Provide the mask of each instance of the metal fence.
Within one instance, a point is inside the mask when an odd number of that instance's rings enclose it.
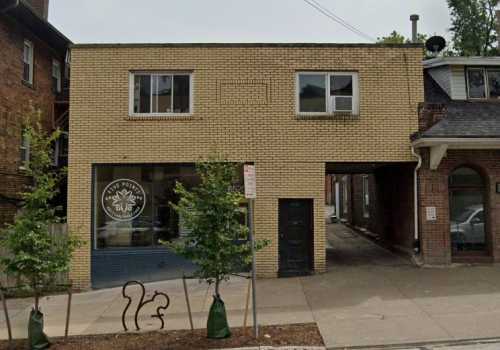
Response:
[[[61,224],[52,224],[50,228],[50,232],[55,238],[55,244],[62,240],[66,239],[68,234],[67,223]],[[0,268],[0,285],[8,288],[12,287],[16,287],[19,283],[18,279],[14,276],[9,276]],[[68,283],[69,278],[67,273],[61,273],[54,276],[54,280],[55,284],[64,284]],[[0,246],[0,256],[5,256],[10,253],[4,248]]]

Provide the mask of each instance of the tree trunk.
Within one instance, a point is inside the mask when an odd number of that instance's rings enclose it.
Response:
[[[221,279],[217,278],[215,284],[215,295],[216,297],[220,297],[219,289],[220,285],[220,280]]]

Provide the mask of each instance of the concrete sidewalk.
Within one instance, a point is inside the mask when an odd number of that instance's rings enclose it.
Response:
[[[282,324],[316,322],[328,347],[361,346],[391,344],[407,344],[425,342],[496,337],[500,336],[500,266],[494,265],[437,269],[418,269],[402,259],[392,255],[376,245],[355,235],[346,235],[342,239],[351,240],[350,246],[364,251],[367,258],[361,259],[355,264],[349,264],[349,247],[345,247],[342,253],[334,250],[342,245],[333,238],[334,254],[336,258],[326,274],[301,278],[258,280],[259,321],[263,324]],[[121,289],[110,289],[79,294],[74,296],[70,331],[72,335],[121,332],[121,314],[126,302],[121,295]],[[166,329],[188,329],[189,325],[181,279],[146,285],[150,295],[155,289],[166,292],[171,298],[171,307],[167,310]],[[246,280],[235,278],[223,286],[221,294],[226,304],[230,326],[242,326],[247,286]],[[66,296],[56,296],[42,299],[41,305],[46,317],[45,321],[47,333],[52,336],[63,335],[66,304]],[[188,281],[195,326],[199,328],[205,327],[207,313],[211,303],[211,290],[196,281]],[[9,307],[16,337],[27,336],[25,331],[31,300],[9,300]],[[146,329],[158,329],[158,321],[145,316],[153,314],[154,305],[141,312],[140,325]],[[0,318],[0,337],[6,339],[7,333],[2,311]],[[132,312],[127,319],[129,327],[133,329]],[[140,298],[136,290],[135,303]]]

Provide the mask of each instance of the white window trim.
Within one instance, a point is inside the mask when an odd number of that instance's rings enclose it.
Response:
[[[162,116],[170,117],[189,117],[193,115],[194,111],[194,87],[193,85],[194,81],[193,72],[173,71],[134,71],[129,73],[129,117],[164,117]],[[135,75],[189,75],[189,82],[190,86],[189,97],[189,112],[187,113],[134,113],[134,79]]]
[[[62,91],[62,69],[60,61],[56,59],[53,59],[52,62],[52,77],[57,79],[57,83],[56,92],[59,93]],[[60,75],[56,76],[54,74],[54,67],[57,66],[58,68],[58,74]]]
[[[28,40],[24,40],[23,51],[23,63],[29,64],[29,79],[25,80],[23,75],[23,81],[24,81],[32,85],[33,85],[34,69],[34,46],[32,42]],[[30,52],[29,59],[28,57],[29,62],[25,62],[24,51],[26,45],[30,48]],[[24,68],[23,66],[23,70],[24,72]]]
[[[496,67],[467,67],[465,77],[466,75],[466,82],[467,98],[470,100],[493,100],[497,101],[499,99],[495,98],[491,98],[490,93],[490,89],[488,71],[493,71],[500,72],[500,68]],[[469,73],[469,71],[470,71],[481,71],[483,75],[484,85],[485,83],[485,97],[470,97]]]
[[[360,104],[359,91],[359,73],[352,71],[300,71],[296,73],[296,90],[295,94],[296,108],[296,114],[300,116],[325,116],[334,115],[337,113],[349,113],[355,116],[359,115]],[[315,76],[320,75],[324,75],[325,79],[325,112],[304,112],[300,111],[300,75],[311,75]],[[333,111],[332,97],[330,94],[330,76],[352,75],[353,84],[353,111]]]

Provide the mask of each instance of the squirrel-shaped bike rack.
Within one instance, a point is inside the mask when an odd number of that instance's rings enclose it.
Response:
[[[122,294],[123,298],[128,299],[127,305],[126,305],[122,315],[122,324],[125,331],[127,332],[128,330],[125,319],[128,310],[132,302],[132,297],[126,294],[126,288],[132,285],[137,285],[141,287],[142,293],[134,317],[135,326],[137,331],[141,330],[140,329],[138,319],[139,314],[142,308],[146,305],[150,303],[154,302],[157,297],[165,297],[166,303],[156,308],[156,314],[151,315],[151,318],[157,318],[161,321],[161,325],[160,329],[164,329],[165,323],[164,319],[163,319],[165,315],[161,312],[161,310],[165,311],[169,307],[170,303],[170,299],[167,294],[158,291],[154,291],[152,298],[145,300],[146,291],[144,286],[141,282],[135,281],[127,281],[123,286],[122,290]]]

